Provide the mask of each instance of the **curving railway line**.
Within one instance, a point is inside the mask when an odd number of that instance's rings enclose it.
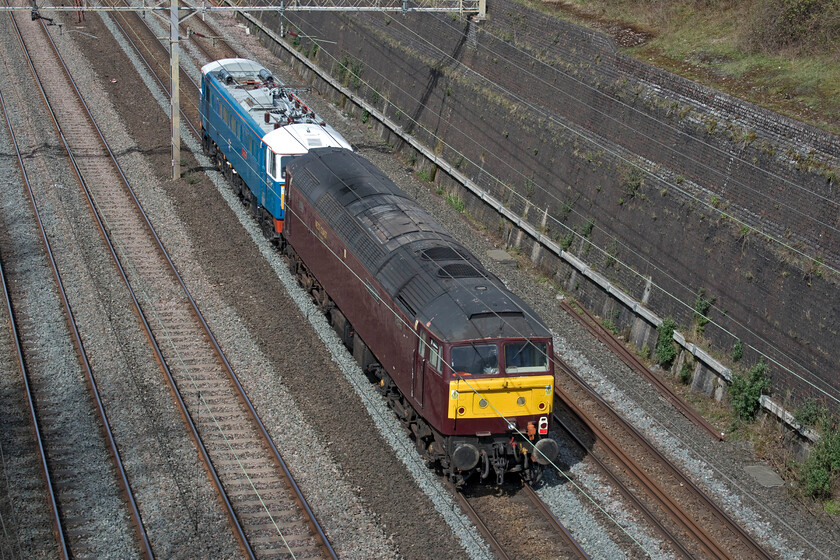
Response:
[[[13,281],[8,281],[6,271],[0,265],[0,272],[15,349],[25,391],[25,399],[38,453],[48,505],[51,512],[51,523],[59,557],[66,558],[96,553],[96,549],[87,543],[104,521],[95,516],[112,516],[114,511],[102,510],[97,514],[91,506],[91,498],[79,479],[78,467],[86,462],[84,456],[93,451],[85,442],[91,435],[91,424],[82,420],[83,410],[70,411],[70,404],[59,396],[65,389],[56,382],[51,367],[50,348],[45,348],[38,333],[41,317],[31,311],[24,279],[11,273]],[[136,552],[148,558],[154,557],[102,400],[86,350],[43,224],[39,209],[16,138],[14,127],[8,116],[5,101],[0,93],[0,104],[43,243],[43,249],[52,269],[55,285],[86,380],[90,397],[89,410],[95,413],[113,463],[113,474],[122,490],[126,513],[134,525]],[[23,40],[13,16],[11,17],[23,49]]]
[[[628,455],[622,452],[620,445],[610,444],[614,457],[622,457],[624,467],[636,474],[636,484],[641,484],[645,489],[648,501],[653,497],[658,507],[646,507],[643,499],[638,498],[618,477],[613,477],[620,490],[639,510],[652,526],[669,542],[679,556],[690,557],[698,550],[714,557],[732,557],[703,526],[703,521],[695,521],[692,515],[699,516],[701,520],[709,520],[709,513],[697,513],[697,506],[693,506],[691,513],[686,513],[680,505],[645,475],[643,469],[636,467]],[[724,533],[730,533],[730,538],[739,542],[733,545],[735,551],[748,551],[753,557],[769,557],[755,542],[735,524],[676,469],[672,467],[672,476],[681,479],[677,484],[678,489],[686,485],[696,490],[690,501],[695,500],[713,513],[711,518],[722,524]],[[584,552],[558,521],[554,517],[552,533],[566,534],[568,548],[565,553],[572,556],[586,557]],[[223,42],[215,43],[212,52],[205,51],[201,44],[197,45],[208,59],[240,56],[237,52]],[[505,547],[499,543],[504,541],[504,537],[497,538],[492,530],[486,526],[482,531],[498,555],[505,557]],[[481,526],[480,516],[465,497],[459,495],[458,499],[469,516],[475,519],[477,524]],[[192,130],[196,131],[196,107],[186,107],[183,113]],[[532,506],[538,510],[547,508],[539,505],[539,498],[527,487]],[[125,31],[127,36],[142,33],[153,38],[154,34],[143,22],[144,31]],[[703,420],[692,416],[697,423],[719,438],[719,434]],[[668,519],[659,519],[652,509],[667,512]],[[686,545],[681,533],[687,533],[693,541]],[[146,63],[150,70],[162,66]],[[208,25],[205,34],[214,34],[213,30]],[[159,83],[166,84],[165,76],[160,76]],[[607,435],[602,433],[603,441],[608,441]],[[660,454],[660,459],[666,461]],[[189,82],[195,83],[188,77]]]
[[[113,153],[99,129],[45,27],[39,24],[41,35],[19,34],[21,47],[26,50],[33,75],[42,92],[97,223],[130,292],[136,310],[173,392],[240,545],[247,557],[268,558],[291,556],[297,558],[336,557],[327,539],[232,370],[196,304],[135,196]],[[136,524],[147,545],[146,554],[152,556],[138,514]],[[82,511],[75,516],[82,519],[91,514]],[[73,471],[71,462],[65,470]]]
[[[169,94],[167,69],[160,61],[165,59],[168,53],[161,43],[155,39],[155,35],[143,18],[124,13],[120,13],[123,24],[118,24],[121,30],[142,60],[147,69],[154,75],[161,88]],[[537,526],[558,537],[562,545],[555,542],[552,546],[559,546],[563,556],[587,558],[586,554],[568,531],[530,487],[526,487],[523,491],[527,495],[532,519],[535,515],[544,521]],[[511,527],[503,525],[490,530],[470,503],[470,500],[452,489],[465,512],[478,525],[492,547],[501,558],[509,557],[505,552],[505,548],[499,542],[505,540],[510,543],[521,540],[521,534],[508,534],[506,539],[500,536],[496,538],[495,531],[502,534],[511,532]],[[242,56],[223,41],[214,42],[212,51],[201,44],[205,41],[199,39],[196,43],[198,48],[204,55],[207,61],[223,57],[237,57]],[[188,103],[182,106],[182,116],[189,127],[197,136],[198,116],[197,106]],[[182,71],[182,77],[187,79],[181,83],[196,85],[188,73]],[[205,35],[211,35],[216,32],[202,21]],[[158,59],[157,63],[150,59],[153,52]],[[508,497],[499,497],[503,502]],[[182,94],[188,93],[189,89],[185,89]],[[533,526],[530,530],[536,532]]]

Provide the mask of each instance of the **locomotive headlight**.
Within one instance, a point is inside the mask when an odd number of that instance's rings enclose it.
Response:
[[[518,405],[523,406],[525,405],[526,401],[527,400],[523,397],[519,397],[516,402],[517,402]]]
[[[487,407],[488,403],[487,400],[482,398],[479,402],[479,407],[483,408]]]

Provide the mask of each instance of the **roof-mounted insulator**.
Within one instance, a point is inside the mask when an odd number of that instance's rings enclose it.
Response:
[[[262,68],[258,74],[263,83],[270,85],[274,84],[274,78],[268,70]]]

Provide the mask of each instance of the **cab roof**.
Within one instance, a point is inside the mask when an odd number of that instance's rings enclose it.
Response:
[[[343,136],[307,106],[297,94],[303,89],[287,87],[260,64],[251,60],[239,58],[214,60],[201,68],[202,73],[219,91],[223,91],[249,119],[250,126],[276,154],[301,154],[315,147],[338,147],[353,149]]]

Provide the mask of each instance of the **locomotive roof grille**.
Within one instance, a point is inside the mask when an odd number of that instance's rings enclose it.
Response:
[[[474,313],[469,316],[469,320],[485,319],[508,318],[519,317],[523,317],[523,313],[520,311],[501,311],[499,312],[486,312]]]
[[[467,260],[468,258],[466,254],[451,247],[432,247],[421,251],[420,250],[420,255],[423,260],[437,261],[456,260]]]
[[[468,263],[453,263],[442,266],[438,269],[437,276],[443,278],[484,278],[483,274],[474,266]]]

